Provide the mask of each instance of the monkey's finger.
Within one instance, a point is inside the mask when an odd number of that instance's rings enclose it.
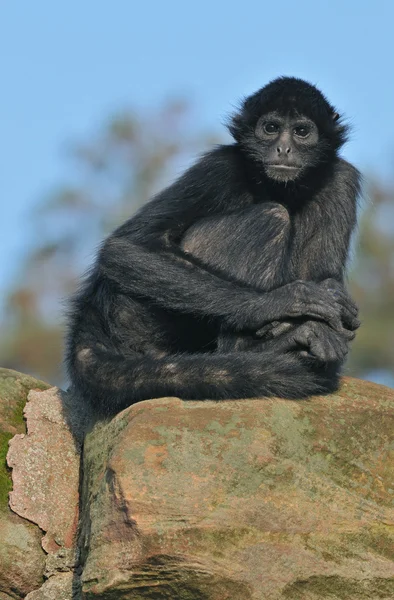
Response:
[[[349,330],[345,328],[343,328],[341,332],[341,336],[347,341],[351,341],[355,338],[356,334],[355,331]]]
[[[309,353],[316,359],[320,362],[329,362],[327,349],[321,341],[317,339],[310,347],[309,349]]]
[[[316,335],[313,329],[313,323],[306,323],[299,327],[293,332],[293,336],[296,343],[300,345],[303,345],[309,348],[311,345],[314,339],[316,339]]]
[[[279,325],[280,325],[280,321],[272,321],[256,331],[256,336],[262,338],[266,336],[271,337],[272,330]]]
[[[359,320],[348,312],[344,310],[342,312],[342,320],[347,329],[354,331],[359,328],[361,324],[360,320]]]
[[[348,309],[356,317],[359,311],[359,310],[357,305],[349,295],[340,287],[339,283],[333,280],[329,280],[323,287],[329,292],[333,299],[344,307]]]
[[[312,319],[327,321],[335,330],[342,326],[339,312],[335,307],[336,305],[332,306],[326,302],[321,301],[309,302],[303,301],[305,302],[299,302],[293,303],[289,310],[289,316],[298,318],[301,317],[308,317]]]
[[[341,336],[337,336],[333,335],[329,341],[331,350],[330,357],[332,361],[341,360],[345,358],[348,353],[348,345],[345,339]]]
[[[358,314],[359,310],[355,303],[345,294],[341,292],[334,292],[333,296],[335,301],[339,304],[346,310],[350,312],[355,318]]]
[[[337,336],[332,333],[330,334],[321,334],[311,346],[311,352],[322,362],[327,363],[341,361],[344,359],[347,354],[348,350],[346,341],[341,336]]]
[[[337,292],[333,294],[333,299],[345,309],[350,312],[353,316],[357,316],[359,311],[358,307],[351,301],[349,297],[344,294],[340,292]]]
[[[322,362],[327,363],[332,362],[343,359],[343,354],[341,345],[336,339],[335,335],[321,332],[320,333],[313,342],[311,346],[311,352]]]
[[[295,336],[300,345],[305,345],[308,349],[308,353],[309,357],[323,363],[328,361],[329,349],[325,339],[318,336],[314,329],[313,330],[313,324],[310,326],[306,326],[304,330],[301,326],[298,331],[298,335]]]
[[[308,351],[310,350],[301,350],[299,354],[300,354],[300,356],[307,358],[311,358],[312,356],[310,352]]]
[[[358,314],[358,307],[349,295],[340,289],[336,287],[328,287],[326,289],[332,299],[336,302],[342,306],[346,308],[354,314]]]
[[[325,321],[329,324],[332,329],[336,331],[341,331],[343,327],[340,316],[337,311],[333,310],[326,306],[321,306],[317,304],[313,305],[313,309],[308,315],[314,318]]]
[[[293,326],[293,324],[288,322],[284,322],[280,323],[271,330],[270,335],[273,338],[275,338],[290,330]]]

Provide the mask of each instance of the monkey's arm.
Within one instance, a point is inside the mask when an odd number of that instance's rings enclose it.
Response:
[[[319,282],[329,279],[333,279],[343,284],[349,251],[350,241],[356,225],[357,211],[357,203],[360,192],[361,176],[357,169],[340,158],[335,166],[334,172],[326,187],[320,190],[315,201],[306,207],[298,232],[299,237],[304,240],[301,259],[302,267],[302,278]],[[308,227],[310,231],[308,236]]]
[[[349,251],[350,240],[356,224],[357,199],[360,193],[360,174],[352,165],[343,160],[339,160],[329,190],[322,190],[317,206],[311,206],[308,222],[309,228],[317,218],[320,223],[324,223],[324,227],[319,226],[319,235],[310,237],[309,243],[305,244],[301,261],[302,265],[302,278],[318,282],[319,286],[328,296],[340,299],[342,328],[339,332],[342,338],[348,342],[355,338],[354,331],[360,326],[360,322],[357,318],[358,309],[347,290],[345,284],[345,269]],[[270,339],[281,336],[284,332],[297,327],[299,322],[274,321],[258,331],[258,335]],[[317,321],[313,326],[314,335],[318,335],[323,341],[336,335],[325,322]],[[303,232],[300,226],[302,236],[306,238],[307,232]]]
[[[348,319],[349,312],[342,312],[342,318],[343,324],[346,329],[353,331],[358,328],[359,322],[356,318],[358,310],[345,286],[345,274],[349,251],[350,241],[356,225],[357,211],[357,203],[360,192],[361,178],[360,174],[354,166],[344,160],[340,159],[336,166],[330,188],[322,191],[318,201],[319,205],[317,211],[316,218],[321,217],[321,222],[325,224],[321,229],[320,236],[313,236],[305,248],[305,279],[317,282],[322,289],[338,297],[345,295],[353,317]]]
[[[238,286],[219,278],[189,261],[174,250],[157,246],[153,249],[134,242],[124,237],[114,237],[105,246],[99,261],[99,268],[103,274],[117,284],[119,291],[128,295],[137,296],[169,310],[221,319],[235,330],[250,329],[255,330],[268,322],[281,319],[303,316],[325,320],[334,328],[339,327],[339,311],[334,301],[330,302],[325,294],[315,283],[298,281],[268,293],[259,293],[254,290]]]
[[[120,292],[142,298],[166,309],[203,316],[218,318],[235,330],[246,329],[255,330],[270,321],[305,315],[311,318],[327,320],[334,328],[339,327],[339,311],[335,302],[327,298],[327,294],[314,283],[298,281],[268,293],[262,293],[225,280],[195,263],[180,250],[178,243],[187,228],[203,216],[238,209],[247,202],[246,192],[238,187],[227,156],[215,151],[208,155],[193,167],[181,178],[140,211],[136,216],[121,227],[108,239],[100,253],[98,267],[101,273],[116,283]]]

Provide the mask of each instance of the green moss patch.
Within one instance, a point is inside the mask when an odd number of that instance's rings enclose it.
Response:
[[[8,495],[12,488],[11,477],[6,465],[6,457],[8,450],[8,444],[9,440],[13,437],[11,433],[0,433],[0,511],[6,509],[8,505]]]

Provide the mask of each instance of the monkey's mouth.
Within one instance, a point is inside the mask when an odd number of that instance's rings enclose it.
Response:
[[[297,171],[301,168],[297,166],[286,165],[280,164],[274,164],[270,163],[272,164],[266,164],[267,168],[276,170],[281,171],[286,171],[293,172]]]
[[[273,180],[285,182],[289,181],[293,181],[299,178],[302,172],[302,168],[297,166],[292,165],[276,164],[271,163],[265,165],[266,174],[269,178]]]

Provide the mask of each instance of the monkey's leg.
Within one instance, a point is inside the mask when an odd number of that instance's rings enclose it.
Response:
[[[335,389],[337,382],[316,371],[315,367],[306,360],[302,360],[294,353],[280,352],[267,349],[260,352],[177,354],[158,359],[137,354],[127,357],[91,347],[81,347],[74,362],[71,366],[74,384],[79,392],[102,414],[111,414],[116,413],[139,400],[165,396],[177,396],[184,399],[230,399],[254,397],[275,396],[287,398],[301,398]],[[287,349],[298,346],[291,337],[283,346]]]

